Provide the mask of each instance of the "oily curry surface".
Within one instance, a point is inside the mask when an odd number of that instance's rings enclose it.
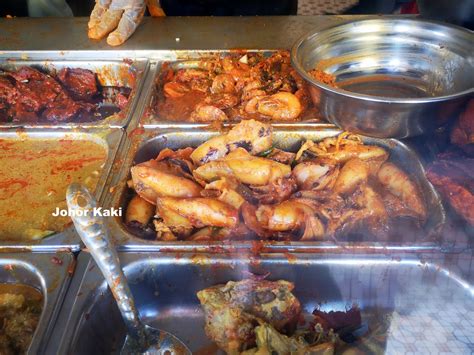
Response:
[[[107,156],[107,151],[105,147],[95,142],[86,140],[62,139],[58,140],[48,139],[31,139],[27,140],[13,139],[1,139],[0,147],[0,240],[35,240],[65,229],[70,222],[69,217],[52,216],[57,208],[66,209],[65,193],[68,185],[73,182],[78,182],[83,184],[93,191],[96,186]]]

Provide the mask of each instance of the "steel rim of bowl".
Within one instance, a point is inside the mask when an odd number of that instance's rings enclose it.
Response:
[[[385,98],[381,96],[375,96],[363,94],[332,87],[316,80],[308,74],[301,64],[297,53],[302,44],[310,38],[316,36],[332,31],[337,28],[360,24],[380,22],[392,22],[425,23],[448,28],[455,31],[463,32],[472,37],[474,43],[474,31],[458,26],[439,21],[422,19],[410,19],[397,17],[393,19],[367,19],[355,20],[332,26],[320,31],[310,31],[301,36],[292,47],[290,56],[292,65],[301,76],[307,81],[321,89],[323,89],[337,95],[341,95],[353,99],[374,102],[396,104],[433,103],[456,99],[469,95],[474,93],[474,86],[468,89],[454,94],[424,98]]]

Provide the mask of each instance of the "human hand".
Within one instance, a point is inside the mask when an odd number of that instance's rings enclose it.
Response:
[[[122,44],[131,36],[142,20],[145,10],[147,5],[152,16],[163,16],[165,15],[159,4],[159,0],[96,0],[96,3],[92,11],[88,25],[88,36],[92,39],[101,39],[108,35],[107,39],[107,43],[112,46],[117,46]]]

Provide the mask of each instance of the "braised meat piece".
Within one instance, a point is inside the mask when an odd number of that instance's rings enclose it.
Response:
[[[256,336],[254,330],[259,321],[266,322],[278,331],[284,333],[292,332],[296,326],[301,314],[301,307],[299,302],[291,292],[295,286],[290,282],[281,280],[273,281],[247,279],[239,282],[231,281],[224,285],[218,285],[199,291],[197,295],[205,312],[206,322],[205,330],[208,336],[222,349],[229,353],[236,353],[250,348],[255,345]]]
[[[56,98],[63,90],[60,84],[50,76],[30,67],[23,67],[16,72],[10,74],[16,81],[15,85],[20,94],[17,99],[21,104],[35,111],[41,110],[43,108],[51,106]]]
[[[450,204],[456,212],[474,227],[474,158],[470,158],[458,153],[446,153],[440,155],[438,160],[433,163],[428,169],[427,176],[431,182],[441,194]]]
[[[61,93],[56,99],[53,104],[49,105],[49,107],[43,113],[43,117],[50,121],[56,121],[63,122],[73,118],[78,112],[82,107],[82,105],[75,102],[65,93]]]
[[[74,68],[63,68],[58,74],[58,78],[59,80],[69,92],[73,98],[83,100],[89,100],[98,94],[97,82],[95,73],[91,71],[86,69]]]
[[[2,102],[5,105],[15,101],[18,95],[18,92],[15,87],[15,80],[8,75],[4,74],[0,76],[0,106]]]
[[[38,113],[44,110],[48,111],[51,107],[55,106],[58,97],[63,96],[70,100],[58,82],[48,75],[44,74],[33,68],[29,67],[23,67],[16,72],[9,73],[9,76],[3,77],[0,86],[0,100],[3,100],[8,106],[8,116],[13,117],[13,121],[19,120],[23,122],[34,122],[38,120]]]
[[[347,311],[332,311],[326,312],[316,309],[313,311],[314,321],[315,324],[320,324],[324,330],[328,331],[332,329],[337,332],[338,331],[345,328],[356,328],[360,326],[362,322],[361,313],[358,307],[354,306]]]
[[[0,122],[32,122],[41,121],[62,122],[74,120],[86,120],[104,118],[120,110],[126,105],[130,91],[125,88],[108,87],[112,91],[120,91],[119,95],[113,95],[109,98],[103,95],[103,90],[99,90],[95,74],[90,70],[74,68],[63,68],[56,77],[31,67],[25,66],[15,71],[4,70],[0,74]],[[108,110],[103,110],[99,102],[107,102]]]
[[[0,76],[0,121],[8,121],[8,117],[22,117],[23,120],[30,122],[35,122],[38,118],[35,112],[41,107],[41,99],[40,95],[25,84],[20,82],[16,82],[14,78],[8,75]]]
[[[450,136],[452,144],[456,145],[459,149],[452,148],[447,152],[438,155],[437,160],[434,161],[428,169],[427,177],[453,209],[469,223],[474,226],[474,119],[474,99],[468,103],[466,110],[461,114],[452,131]]]
[[[471,156],[474,156],[474,100],[471,100],[468,105],[466,111],[462,114],[460,116],[451,133],[451,142],[458,146]]]

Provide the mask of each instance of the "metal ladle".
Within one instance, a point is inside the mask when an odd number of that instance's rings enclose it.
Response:
[[[191,352],[183,342],[173,335],[165,331],[153,328],[141,322],[133,297],[120,264],[119,258],[114,245],[108,234],[103,217],[94,213],[97,203],[95,199],[85,187],[75,182],[68,187],[66,196],[68,208],[77,231],[102,273],[116,301],[127,329],[127,335],[120,354],[191,354]]]

